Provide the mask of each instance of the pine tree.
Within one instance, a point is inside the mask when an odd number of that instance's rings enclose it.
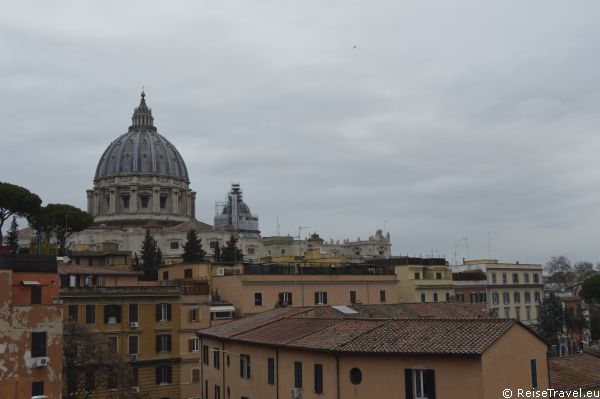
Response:
[[[9,231],[7,237],[7,242],[8,246],[10,249],[11,253],[16,254],[18,251],[19,246],[18,245],[18,225],[16,219],[17,218],[13,216],[10,230]]]
[[[185,262],[203,262],[206,252],[202,249],[201,240],[198,236],[196,230],[190,229],[187,233],[186,239],[188,239],[184,245],[183,260]]]
[[[226,245],[223,249],[221,258],[223,262],[239,262],[243,261],[244,256],[242,251],[237,247],[237,239],[232,234]]]
[[[142,270],[145,276],[149,278],[157,278],[158,274],[158,269],[162,260],[162,255],[159,260],[160,249],[159,249],[156,241],[150,233],[151,232],[147,231],[142,245],[141,257],[142,259]]]
[[[216,262],[220,262],[221,260],[221,249],[218,241],[215,241],[211,246],[213,249],[213,253],[214,261]]]
[[[137,271],[142,271],[142,266],[139,258],[136,251],[136,253],[134,253],[134,256],[132,262],[132,270]]]

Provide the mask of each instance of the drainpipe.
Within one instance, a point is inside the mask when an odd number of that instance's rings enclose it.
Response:
[[[275,360],[276,364],[275,370],[276,374],[275,378],[277,379],[275,381],[276,385],[276,399],[279,399],[279,361],[278,357],[279,353],[279,351],[276,347],[276,356]]]
[[[200,380],[201,386],[201,397],[205,399],[204,384],[204,376],[203,378],[204,370],[204,366],[203,359],[204,353],[203,338],[197,332],[196,334],[200,340],[200,347],[201,357],[200,361],[201,369],[201,382]]]
[[[339,399],[341,398],[340,389],[340,371],[339,360],[339,356],[340,355],[336,354],[336,375],[337,395],[337,399]]]
[[[222,341],[221,363],[222,373],[222,377],[223,391],[222,396],[223,398],[227,397],[226,392],[227,388],[225,384],[225,367],[226,365],[225,360],[225,356],[224,341]]]

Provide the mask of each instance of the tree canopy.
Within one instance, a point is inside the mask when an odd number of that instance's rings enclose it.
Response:
[[[186,243],[184,244],[183,261],[186,262],[203,262],[206,254],[202,247],[201,240],[198,236],[196,230],[191,229],[187,232],[186,239]]]
[[[5,221],[14,215],[22,217],[26,217],[37,212],[41,205],[41,201],[40,197],[23,187],[4,182],[0,182],[0,245],[2,242],[2,229]]]
[[[243,261],[244,255],[242,251],[237,247],[237,241],[236,237],[232,234],[227,242],[225,247],[222,249],[221,258],[222,262],[239,262]]]
[[[597,274],[591,277],[590,277],[583,282],[581,292],[580,290],[580,295],[584,300],[589,301],[594,301],[600,304],[600,274]]]
[[[147,229],[144,240],[142,244],[141,256],[142,266],[141,268],[147,278],[154,279],[158,278],[158,270],[162,263],[162,254],[157,242]]]
[[[12,254],[14,254],[18,253],[19,248],[18,241],[18,225],[16,220],[16,216],[13,216],[10,229],[8,232],[7,237],[7,244],[9,247]]]
[[[539,305],[538,322],[537,329],[540,334],[548,344],[560,347],[560,340],[563,329],[563,310],[560,298],[553,294],[551,294]]]
[[[43,211],[45,214],[44,220],[50,223],[50,229],[54,234],[56,241],[59,256],[67,255],[67,240],[73,233],[81,231],[90,226],[93,222],[93,218],[89,214],[74,206],[66,204],[48,204]]]

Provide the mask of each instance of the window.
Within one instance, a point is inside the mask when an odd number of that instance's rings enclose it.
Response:
[[[221,399],[220,391],[220,387],[219,385],[215,385],[214,388],[215,399]]]
[[[321,291],[317,291],[319,292],[315,292],[315,304],[327,304],[327,292]]]
[[[477,303],[478,299],[477,293],[476,292],[472,292],[470,295],[470,299],[471,303]]]
[[[539,291],[535,291],[537,292],[534,292],[534,298],[536,303],[540,303],[541,301],[541,295]]]
[[[536,359],[531,359],[530,363],[531,373],[531,380],[532,388],[538,388],[537,369],[537,363]]]
[[[41,304],[42,302],[42,287],[39,285],[32,285],[31,287],[30,285],[31,291],[31,304]]]
[[[507,273],[502,273],[502,282],[503,284],[507,284]]]
[[[240,376],[241,378],[250,379],[251,375],[251,369],[250,356],[246,354],[242,354],[241,356],[240,354]]]
[[[292,305],[292,293],[290,292],[280,292],[278,298],[279,304],[282,305]]]
[[[256,253],[256,249],[253,247],[247,247],[246,251],[248,255],[254,255]]]
[[[116,336],[108,336],[107,339],[107,345],[109,353],[118,353],[118,337]]]
[[[509,318],[510,316],[510,308],[508,307],[504,307],[504,318]]]
[[[513,284],[518,284],[519,282],[519,277],[518,273],[513,273],[512,276],[512,280]]]
[[[208,386],[208,382],[206,379],[204,382],[204,394],[205,398],[209,398]]]
[[[36,382],[32,382],[32,396],[39,396],[44,395],[44,382],[42,381],[38,381]]]
[[[129,335],[128,340],[128,354],[138,354],[139,352],[139,336],[137,335]]]
[[[487,293],[485,292],[480,292],[478,295],[480,304],[481,303],[487,303]]]
[[[355,303],[357,302],[357,295],[355,290],[351,290],[350,293],[350,303],[354,304]]]
[[[268,377],[268,384],[272,385],[275,384],[275,365],[274,358],[269,358],[267,359]]]
[[[362,381],[362,373],[360,369],[358,368],[352,368],[349,374],[349,378],[352,384],[355,385],[359,385]]]
[[[88,392],[93,392],[96,388],[95,372],[93,371],[86,371],[84,376],[84,380],[85,390]]]
[[[78,322],[78,305],[68,305],[68,320],[72,322]]]
[[[433,300],[434,302],[438,302],[438,294],[439,293],[435,292],[433,294]]]
[[[160,196],[160,208],[162,209],[166,208],[167,204],[167,196]]]
[[[138,313],[138,304],[129,304],[129,322],[139,322]]]
[[[529,321],[531,320],[531,306],[527,306],[525,307],[526,311],[526,320]]]
[[[518,307],[515,307],[515,315],[516,319],[520,321],[521,319],[520,311],[520,307],[516,306]]]
[[[215,369],[219,369],[220,367],[220,350],[217,348],[213,348],[213,365]]]
[[[164,384],[170,384],[172,381],[172,373],[171,366],[167,365],[162,365],[164,366],[160,366],[156,367],[156,383],[157,385]]]
[[[189,352],[198,352],[200,349],[200,343],[199,338],[193,338],[189,340]]]
[[[294,365],[294,387],[297,388],[302,388],[303,384],[302,379],[302,363],[295,360]]]
[[[442,278],[442,273],[440,272],[436,272],[435,275],[436,280],[441,280]]]
[[[126,195],[125,195],[121,197],[122,199],[122,205],[123,209],[127,209],[129,208],[130,196]]]
[[[420,272],[415,272],[414,275],[414,279],[416,280],[420,280]]]
[[[104,323],[107,324],[113,324],[120,323],[121,321],[121,307],[118,305],[104,305]]]
[[[85,316],[86,324],[95,324],[96,322],[96,309],[95,305],[86,305],[85,308]]]
[[[314,367],[314,391],[319,394],[323,393],[323,365],[321,364],[315,364]]]
[[[47,336],[46,332],[33,332],[31,338],[32,338],[31,349],[31,357],[41,357],[46,356],[46,342]]]
[[[425,293],[421,293],[421,302],[426,302],[426,295]]]
[[[510,304],[510,294],[508,292],[504,292],[503,295],[503,302],[505,305]]]
[[[177,241],[171,241],[169,244],[169,248],[173,250],[179,249],[179,242]]]
[[[519,304],[520,302],[520,292],[514,292],[514,302],[515,304]]]
[[[380,290],[380,302],[386,302],[386,291],[384,290]]]
[[[191,279],[193,275],[193,273],[192,269],[185,269],[184,272],[184,278],[189,278]]]
[[[190,312],[190,321],[193,322],[198,322],[199,320],[199,309],[191,309]]]
[[[203,364],[208,366],[209,364],[209,350],[207,345],[203,345],[202,354]]]
[[[285,249],[281,249],[280,251],[281,255],[285,255],[286,254],[286,250]]]
[[[525,303],[530,303],[531,301],[531,293],[528,291],[524,293],[524,299]]]
[[[213,320],[217,320],[232,319],[233,317],[233,312],[212,312],[211,315],[211,319]]]
[[[459,302],[464,302],[464,293],[457,293],[456,296],[456,300]]]
[[[144,208],[148,208],[149,202],[149,195],[144,195],[140,196],[141,203],[141,207]]]
[[[530,280],[529,275],[529,273],[525,273],[524,276],[524,283],[529,284]]]
[[[261,292],[258,292],[254,293],[254,305],[257,306],[262,306],[263,301],[262,294]]]
[[[171,335],[169,334],[158,334],[160,335],[156,335],[156,351],[157,353],[162,352],[169,352],[172,350],[171,343]]]
[[[112,373],[110,373],[107,379],[107,389],[112,390],[113,390],[117,389],[118,383],[118,378],[116,374]]]
[[[492,283],[495,284],[497,283],[496,273],[492,273]]]
[[[139,371],[137,367],[134,367],[130,370],[132,371],[131,384],[133,386],[139,386]]]
[[[156,321],[164,322],[166,321],[170,321],[171,319],[171,304],[157,304],[156,307]]]
[[[420,399],[435,398],[435,385],[434,370],[410,369],[405,369],[405,382],[406,398],[415,399]]]
[[[450,301],[450,293],[448,292],[446,292],[445,296],[445,300],[448,301]]]
[[[200,383],[200,369],[198,368],[195,368],[191,369],[191,383]]]
[[[535,273],[533,275],[533,279],[534,283],[539,283],[539,274]]]
[[[162,278],[164,280],[168,280],[169,278],[169,272],[167,271],[163,271]]]
[[[499,303],[499,294],[497,292],[493,292],[495,293],[492,293],[492,300],[494,305],[498,305]]]

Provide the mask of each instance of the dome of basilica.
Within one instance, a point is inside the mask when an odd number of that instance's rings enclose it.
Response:
[[[140,104],[135,110],[132,119],[132,124],[129,128],[128,132],[122,135],[112,142],[104,152],[97,166],[94,180],[110,177],[132,175],[158,175],[177,178],[189,182],[188,172],[183,159],[174,145],[161,135],[157,131],[153,124],[152,110],[146,106],[144,91],[142,92]]]

